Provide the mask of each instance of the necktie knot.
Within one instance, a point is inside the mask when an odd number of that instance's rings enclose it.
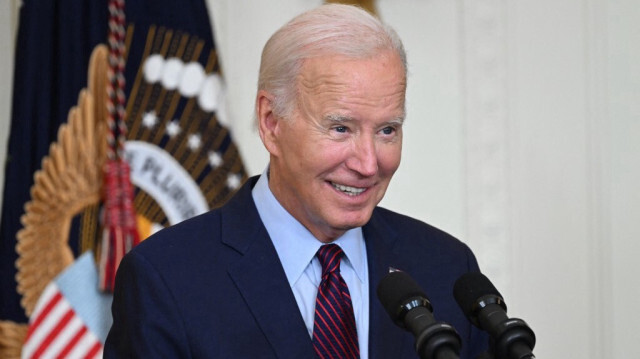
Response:
[[[340,267],[341,259],[344,253],[340,246],[333,244],[328,244],[320,247],[316,254],[322,267],[322,276],[323,278],[330,273],[340,273]]]

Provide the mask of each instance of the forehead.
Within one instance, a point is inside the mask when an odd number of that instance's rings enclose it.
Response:
[[[383,78],[404,85],[406,81],[406,75],[403,62],[399,56],[392,50],[386,50],[367,57],[359,58],[350,57],[343,55],[327,55],[310,58],[303,60],[298,77],[299,81],[320,81],[325,78],[329,79],[334,76],[338,76],[343,79],[356,78],[364,74],[384,72],[388,75]]]
[[[392,51],[385,51],[370,57],[359,59],[350,58],[342,55],[325,56],[304,60],[297,82],[298,92],[311,96],[308,100],[321,101],[355,99],[356,102],[367,102],[373,105],[395,105],[404,107],[404,100],[406,88],[406,76],[403,63],[398,55]]]

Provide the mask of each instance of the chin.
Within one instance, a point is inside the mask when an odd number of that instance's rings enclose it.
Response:
[[[347,230],[364,226],[368,222],[371,217],[372,211],[368,211],[365,213],[359,213],[356,215],[350,214],[346,214],[338,219],[336,222],[340,224],[338,227],[344,230]]]

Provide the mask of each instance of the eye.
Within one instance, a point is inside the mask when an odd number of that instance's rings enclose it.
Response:
[[[339,133],[346,133],[348,130],[349,129],[345,126],[338,126],[334,127],[334,130]]]
[[[380,131],[385,135],[389,135],[392,134],[397,130],[394,127],[388,126],[384,128]]]

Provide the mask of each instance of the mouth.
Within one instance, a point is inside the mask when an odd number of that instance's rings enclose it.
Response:
[[[332,182],[331,181],[331,185],[336,189],[341,192],[350,196],[355,196],[359,195],[364,192],[368,188],[363,188],[348,186]]]

